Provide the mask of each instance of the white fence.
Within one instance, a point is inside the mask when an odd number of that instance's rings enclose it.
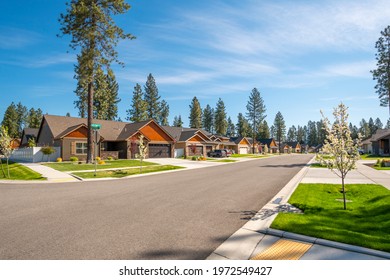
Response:
[[[14,150],[10,158],[12,161],[19,162],[34,162],[32,163],[39,162],[54,161],[59,157],[61,156],[61,148],[59,147],[54,147],[55,151],[54,153],[49,156],[45,155],[40,151],[42,147],[33,147],[31,148],[23,148]]]

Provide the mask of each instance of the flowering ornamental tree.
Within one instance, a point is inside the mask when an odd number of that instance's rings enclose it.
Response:
[[[8,129],[6,127],[2,126],[0,128],[0,150],[6,159],[7,170],[8,178],[10,178],[9,163],[9,159],[14,149],[13,150],[12,143],[12,139],[8,133]],[[5,173],[3,169],[2,162],[1,163],[1,165],[4,176],[5,178]]]
[[[342,103],[335,108],[333,113],[335,121],[332,125],[322,112],[324,129],[325,129],[327,135],[322,149],[322,153],[317,156],[321,164],[326,166],[342,179],[342,189],[344,205],[344,210],[346,210],[346,198],[344,181],[346,176],[349,171],[356,168],[356,162],[360,157],[358,150],[360,143],[360,134],[355,142],[352,138],[349,127],[347,107]]]

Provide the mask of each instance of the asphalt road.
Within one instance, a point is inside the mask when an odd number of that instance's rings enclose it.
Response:
[[[288,155],[225,165],[128,179],[60,184],[0,185],[0,259],[57,259],[61,260],[70,259],[188,259],[192,260],[204,259],[232,234],[241,227],[277,193],[310,159],[311,155]]]

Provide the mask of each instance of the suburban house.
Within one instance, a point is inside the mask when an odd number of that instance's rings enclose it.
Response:
[[[258,143],[259,141],[261,148],[262,146],[262,151],[264,151],[264,146],[267,146],[269,153],[277,153],[278,151],[278,146],[274,138],[269,138],[267,139],[258,139]]]
[[[235,143],[234,151],[238,154],[246,154],[250,153],[252,148],[252,144],[250,140],[246,137],[240,136],[238,137],[234,137],[230,138],[230,141]]]
[[[148,147],[148,158],[173,157],[174,143],[174,138],[163,128],[153,120],[151,120],[135,123],[131,123],[101,120],[94,120],[93,122],[101,126],[97,134],[98,142],[100,147],[98,154],[101,158],[106,158],[110,156],[114,158],[125,159],[134,158],[136,153],[138,153],[138,144],[140,135],[143,135]],[[72,156],[76,156],[80,160],[85,160],[87,151],[87,119],[83,118],[79,118],[49,115],[44,115],[37,136],[37,146],[43,146],[47,145],[61,148],[61,158],[68,161]]]
[[[371,153],[375,155],[390,155],[390,129],[378,129],[374,135],[367,139],[362,142],[364,151],[367,153]]]
[[[188,128],[179,127],[163,126],[163,129],[171,135],[174,140],[174,157],[189,156],[199,155],[206,157],[208,151],[212,151],[219,144],[210,138],[211,135],[205,131],[200,129]]]
[[[237,144],[235,142],[231,141],[231,138],[226,136],[218,135],[211,135],[213,136],[212,138],[217,144],[218,145],[214,148],[217,149],[227,149],[231,150],[236,151]]]
[[[39,129],[37,128],[24,128],[22,132],[21,141],[20,147],[27,147],[30,139],[34,139],[36,142]]]
[[[291,147],[293,153],[301,153],[302,149],[301,150],[301,146],[298,141],[293,141],[291,142],[285,142],[284,144],[289,148]]]

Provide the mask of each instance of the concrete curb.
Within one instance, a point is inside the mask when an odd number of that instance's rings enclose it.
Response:
[[[332,241],[327,240],[303,235],[283,231],[269,228],[271,229],[260,231],[260,233],[275,236],[280,238],[284,238],[294,240],[330,247],[343,250],[370,255],[387,259],[390,259],[390,253],[382,251],[371,249],[353,245]]]

